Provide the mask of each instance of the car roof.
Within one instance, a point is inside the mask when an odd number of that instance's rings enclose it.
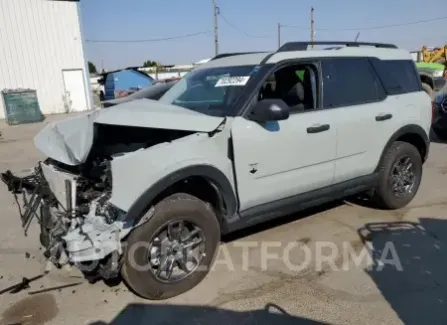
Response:
[[[204,64],[203,64],[196,68],[197,70],[201,69],[210,68],[221,67],[234,66],[257,65],[261,63],[271,52],[261,52],[259,53],[241,54],[237,54],[216,59],[214,59]]]
[[[265,63],[276,63],[285,60],[304,58],[342,57],[372,57],[384,60],[412,60],[412,56],[408,51],[400,49],[379,48],[345,47],[338,47],[340,48],[320,49],[304,51],[291,51],[277,52],[270,57]]]
[[[342,42],[336,41],[334,42],[314,42],[313,44],[318,46],[325,45],[332,45],[325,48],[321,48],[309,49],[310,42],[292,42],[284,44],[278,51],[274,52],[236,53],[221,54],[216,57],[207,63],[200,66],[196,69],[202,69],[220,67],[251,65],[258,65],[262,63],[274,64],[284,60],[296,59],[332,57],[374,57],[385,60],[412,60],[411,54],[406,50],[400,49],[391,44],[377,43],[347,42]]]

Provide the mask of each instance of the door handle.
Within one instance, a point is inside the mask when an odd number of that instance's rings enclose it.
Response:
[[[328,124],[324,124],[322,125],[318,125],[312,126],[307,128],[307,133],[317,133],[326,131],[330,129],[330,125]]]
[[[376,122],[377,121],[383,121],[388,120],[392,118],[392,114],[382,114],[375,117]]]

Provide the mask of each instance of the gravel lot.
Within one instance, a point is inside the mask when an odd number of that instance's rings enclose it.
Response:
[[[143,300],[135,296],[122,283],[112,287],[102,283],[90,284],[83,280],[75,270],[54,270],[44,277],[30,284],[30,288],[15,294],[7,293],[0,295],[0,324],[90,324],[136,325],[143,324],[270,324],[280,322],[287,324],[447,324],[447,217],[445,212],[447,204],[447,144],[433,143],[424,171],[422,185],[416,198],[408,208],[391,212],[375,210],[352,202],[339,202],[249,230],[224,239],[215,268],[199,286],[183,295],[167,301],[153,302]],[[0,290],[21,281],[22,277],[30,278],[42,273],[46,264],[38,245],[37,225],[33,225],[27,238],[23,235],[13,198],[8,193],[6,187],[0,184],[1,223],[0,228]],[[32,138],[43,124],[32,124],[12,127],[0,124],[4,139],[0,141],[0,172],[9,169],[18,170],[33,167],[41,156],[33,146]],[[359,263],[345,254],[348,248],[360,255],[367,247],[373,248],[371,264],[365,259]],[[78,283],[79,285],[32,295],[29,292]],[[301,270],[296,267],[305,261],[309,262]],[[51,116],[46,122],[67,116]],[[319,263],[322,254],[327,257],[325,262]],[[252,247],[244,254],[243,245]]]

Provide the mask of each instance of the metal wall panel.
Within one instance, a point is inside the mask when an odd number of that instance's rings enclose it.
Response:
[[[39,102],[43,114],[64,113],[64,97],[65,93],[62,70],[82,69],[85,76],[84,80],[86,92],[86,110],[91,108],[90,93],[90,86],[84,57],[78,3],[74,2],[69,2],[38,0],[0,0],[0,89],[28,88],[36,89]],[[0,118],[4,118],[4,107],[0,99]]]

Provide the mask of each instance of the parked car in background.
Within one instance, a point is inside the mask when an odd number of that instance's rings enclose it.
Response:
[[[447,89],[443,88],[445,89],[437,93],[434,99],[433,104],[433,112],[432,131],[432,135],[439,139],[447,139]]]
[[[169,90],[172,86],[178,82],[178,80],[173,80],[171,81],[167,81],[159,82],[125,97],[120,98],[106,101],[102,102],[102,107],[109,107],[113,106],[134,100],[139,99],[144,99],[142,98],[157,100]]]
[[[100,96],[100,101],[104,101],[111,100],[127,96],[151,85],[157,82],[156,80],[150,76],[138,70],[138,67],[130,67],[128,68],[101,73],[101,77],[98,81],[101,87]]]
[[[416,65],[421,81],[423,89],[429,94],[432,99],[434,99],[435,94],[439,91],[446,85],[446,81],[444,75],[444,64],[434,63],[417,62]]]

